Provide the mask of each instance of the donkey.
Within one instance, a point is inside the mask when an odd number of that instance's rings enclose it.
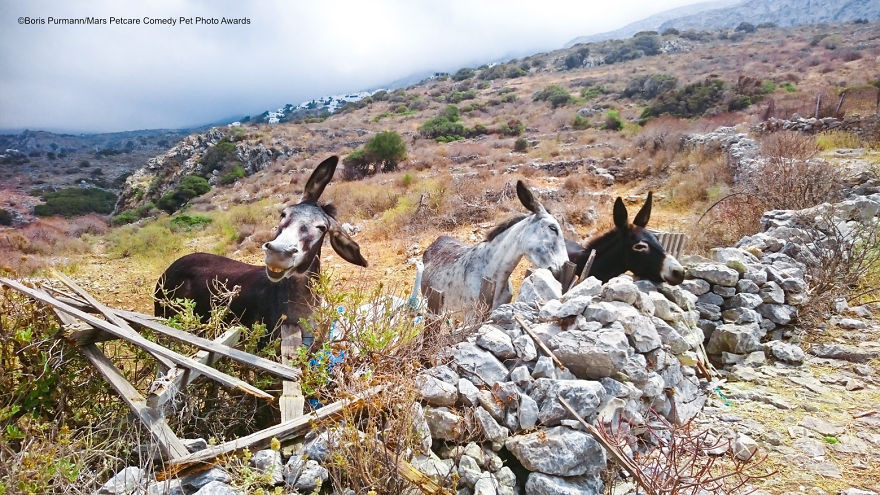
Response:
[[[471,316],[477,304],[482,280],[484,276],[496,283],[490,310],[512,299],[512,288],[509,277],[524,255],[534,266],[550,269],[557,277],[562,266],[568,259],[564,239],[557,221],[532,194],[522,181],[518,181],[516,187],[519,200],[532,214],[516,216],[494,227],[487,235],[485,241],[475,246],[469,246],[449,236],[440,236],[423,252],[424,273],[421,285],[423,296],[429,287],[444,293],[444,310],[456,312],[462,311]]]
[[[629,270],[637,277],[657,282],[666,282],[672,285],[680,284],[684,278],[684,270],[678,261],[672,256],[666,253],[655,236],[645,228],[649,220],[652,204],[652,192],[649,192],[646,201],[635,217],[632,224],[628,224],[628,213],[621,198],[617,197],[613,210],[614,228],[592,239],[583,247],[574,241],[566,240],[569,259],[577,265],[577,273],[582,273],[591,250],[596,250],[596,255],[588,275],[593,276],[604,282]]]
[[[299,203],[283,208],[275,238],[262,246],[265,253],[265,267],[244,263],[224,257],[205,253],[195,253],[181,257],[169,266],[158,281],[155,293],[156,299],[154,311],[157,316],[167,316],[175,311],[162,302],[161,298],[187,298],[195,301],[195,312],[204,321],[209,317],[211,310],[212,288],[217,281],[231,287],[240,286],[240,294],[229,303],[230,314],[247,326],[262,322],[272,331],[263,342],[278,336],[281,323],[298,324],[299,320],[310,316],[317,301],[310,284],[320,274],[320,253],[325,236],[329,236],[331,246],[340,257],[353,264],[366,267],[368,262],[361,255],[359,245],[344,232],[336,218],[335,208],[330,204],[321,205],[316,202],[333,176],[338,163],[338,156],[332,156],[319,164],[309,178]]]

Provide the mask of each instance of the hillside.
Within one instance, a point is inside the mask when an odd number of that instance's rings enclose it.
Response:
[[[322,278],[315,290],[325,301],[308,325],[319,332],[346,331],[345,339],[296,356],[308,409],[318,409],[381,383],[386,389],[336,418],[312,422],[297,446],[273,439],[212,462],[210,470],[158,480],[164,461],[143,446],[149,438],[111,387],[61,334],[51,313],[5,287],[0,298],[0,356],[12,371],[0,375],[0,493],[108,493],[129,474],[150,493],[373,493],[386,495],[416,492],[399,471],[403,459],[453,494],[644,493],[554,399],[562,396],[656,481],[673,479],[718,493],[871,495],[880,485],[880,167],[880,21],[747,29],[685,30],[588,43],[496,64],[465,68],[406,87],[357,98],[331,113],[217,127],[158,144],[124,182],[113,214],[41,218],[0,231],[0,274],[34,285],[46,283],[55,297],[71,293],[49,281],[49,268],[59,269],[109,307],[153,314],[156,282],[175,259],[198,251],[255,264],[265,264],[263,247],[287,221],[317,164],[336,154],[341,162],[320,197],[369,264],[365,268],[345,261],[330,242],[321,251]],[[581,244],[613,227],[617,197],[635,224],[684,236],[685,281],[676,286],[623,275],[604,283],[589,278],[566,295],[550,273],[521,261],[511,276],[515,304],[501,306],[478,324],[388,310],[386,295],[409,297],[417,272],[414,262],[438,236],[448,235],[470,244],[480,243],[501,223],[526,212],[516,182],[523,181],[561,226],[549,230]],[[262,401],[239,389],[216,385],[204,377],[167,404],[167,424],[193,448],[215,446],[279,422],[279,401]],[[116,339],[95,344],[139,391],[158,384],[155,361],[145,352]],[[215,367],[275,395],[286,388],[278,379],[220,358]],[[211,338],[230,333],[217,319],[204,324],[185,312],[169,324]],[[258,349],[259,332],[243,331],[238,347],[277,359],[278,342]],[[618,244],[625,258],[645,248],[630,242],[633,226]],[[186,355],[196,348],[158,335],[150,337]],[[337,224],[301,226],[323,235]],[[18,205],[36,199],[19,191]],[[640,211],[651,191],[653,208]],[[35,143],[62,138],[39,135]]]
[[[781,1],[761,0],[749,0],[731,7],[706,11],[666,21],[657,28],[661,31],[671,28],[682,29],[708,29],[726,27],[734,27],[743,22],[754,24],[771,23],[780,26],[792,26],[808,24],[853,21],[861,19],[872,20],[880,18],[880,4],[872,0],[835,0],[827,1],[805,0],[785,0]]]

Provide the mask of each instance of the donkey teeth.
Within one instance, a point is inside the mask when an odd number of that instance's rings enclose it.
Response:
[[[270,267],[267,266],[267,268],[271,273],[276,274],[282,274],[286,271],[283,269],[277,269]]]

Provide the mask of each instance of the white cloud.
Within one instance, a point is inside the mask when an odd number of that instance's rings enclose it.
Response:
[[[689,3],[694,0],[674,0],[660,4],[644,0],[620,0],[613,2],[554,0],[541,1],[451,0],[442,3],[416,0],[334,1],[315,2],[278,0],[251,1],[164,0],[151,2],[6,0],[0,7],[0,128],[42,128],[99,131],[195,125],[231,116],[246,114],[325,95],[375,87],[414,74],[440,71],[558,48],[575,36],[610,30],[653,13]],[[163,25],[108,26],[19,25],[19,16],[39,17],[249,17],[250,26]]]

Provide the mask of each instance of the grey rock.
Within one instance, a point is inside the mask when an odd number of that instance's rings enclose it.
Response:
[[[569,300],[581,297],[594,297],[600,294],[602,287],[602,282],[594,277],[591,276],[579,283],[569,291],[562,296],[561,301],[566,302]]]
[[[437,482],[447,480],[455,465],[453,459],[440,459],[432,452],[428,455],[416,456],[410,461],[413,466]]]
[[[512,370],[510,376],[510,380],[515,383],[519,386],[523,386],[527,384],[533,380],[527,366],[521,365]]]
[[[640,353],[648,352],[661,346],[662,342],[658,333],[652,322],[648,317],[639,314],[624,316],[619,320],[625,331],[633,348]]]
[[[706,350],[709,354],[719,354],[725,351],[738,354],[743,354],[761,349],[760,339],[764,336],[764,331],[756,324],[741,325],[729,324],[725,324],[717,327],[710,337]]]
[[[588,305],[593,302],[594,297],[584,295],[579,297],[569,298],[565,301],[559,300],[560,303],[558,307],[546,311],[546,316],[557,318],[565,318],[581,314]],[[545,311],[542,307],[541,317],[545,317]]]
[[[528,395],[523,394],[520,398],[520,403],[517,413],[518,415],[519,429],[523,430],[527,430],[533,427],[537,424],[539,417],[539,408],[537,402]]]
[[[680,285],[681,288],[697,296],[700,296],[709,292],[711,288],[710,284],[704,280],[700,279],[690,279],[682,282]]]
[[[864,363],[880,356],[880,350],[872,350],[844,344],[819,344],[811,347],[809,353],[817,357],[842,360],[858,363]]]
[[[737,281],[736,291],[740,293],[753,294],[758,294],[760,291],[760,287],[753,281],[745,278]]]
[[[428,404],[434,406],[454,406],[458,398],[458,390],[456,386],[440,380],[431,375],[421,374],[416,376],[414,382],[422,400]]]
[[[601,383],[595,381],[579,380],[557,380],[542,378],[535,381],[527,394],[539,405],[539,420],[543,425],[548,426],[556,425],[563,419],[568,417],[568,413],[558,401],[557,397],[564,398],[583,418],[589,418],[595,414],[605,397],[605,390]]]
[[[497,495],[496,487],[495,483],[492,478],[488,473],[483,473],[481,477],[477,481],[474,486],[474,495]]]
[[[743,324],[754,323],[760,324],[763,319],[761,315],[755,310],[743,307],[736,307],[738,308],[727,309],[722,312],[722,318],[725,323]]]
[[[658,292],[652,292],[648,294],[654,306],[654,310],[653,315],[667,322],[675,322],[683,319],[684,311],[676,304],[668,299],[662,294]],[[693,307],[694,303],[687,302]]]
[[[639,290],[633,282],[630,276],[616,276],[602,286],[601,293],[602,299],[606,301],[619,301],[633,306],[638,299]]]
[[[284,468],[284,481],[286,485],[297,490],[308,491],[313,491],[327,481],[329,474],[328,470],[322,466],[317,461],[311,460],[305,460],[298,456],[292,456],[288,461]]]
[[[804,437],[795,439],[792,443],[792,447],[812,458],[824,457],[826,454],[826,450],[824,442],[811,438],[805,438]]]
[[[688,310],[693,309],[697,299],[695,295],[679,286],[674,286],[666,284],[660,284],[658,287],[658,291],[666,297],[670,301],[683,310]]]
[[[464,378],[460,378],[458,384],[458,392],[463,403],[467,406],[473,407],[479,404],[479,389],[470,381]]]
[[[781,287],[775,282],[769,281],[761,287],[759,294],[762,298],[763,302],[771,304],[784,304],[785,300],[785,293]]]
[[[837,324],[840,328],[850,330],[858,330],[865,329],[869,326],[863,321],[851,318],[843,318],[838,321]]]
[[[241,495],[241,492],[235,489],[223,482],[214,480],[209,482],[203,486],[197,491],[192,494],[194,495]]]
[[[475,459],[468,455],[462,455],[459,461],[458,470],[461,483],[469,488],[473,488],[482,473],[480,467]]]
[[[229,482],[231,478],[224,470],[218,467],[214,467],[207,471],[187,476],[181,479],[183,486],[191,490],[196,490],[204,486],[213,481],[224,483]]]
[[[697,278],[702,279],[712,284],[731,287],[735,286],[739,278],[739,272],[722,264],[717,264],[707,263],[688,267],[686,271],[687,278]]]
[[[734,247],[723,247],[719,248],[713,248],[711,251],[711,255],[714,260],[725,264],[731,261],[737,261],[745,265],[746,265],[760,261],[752,254],[746,250]]]
[[[414,402],[411,407],[411,412],[413,428],[414,432],[417,437],[421,453],[425,453],[430,452],[433,440],[429,426],[425,417],[425,413],[424,409],[420,403]],[[321,459],[314,459],[322,462],[323,458]]]
[[[652,320],[654,326],[664,346],[666,346],[672,354],[678,355],[690,349],[690,345],[675,329],[659,318],[655,317]]]
[[[537,350],[534,342],[530,336],[524,334],[517,337],[512,341],[517,357],[526,363],[534,360],[537,358]]]
[[[721,296],[723,298],[728,298],[733,296],[736,292],[735,287],[731,287],[719,285],[712,285],[712,292],[717,295]]]
[[[181,481],[178,479],[167,479],[163,481],[156,481],[152,482],[147,486],[146,495],[186,495],[186,492],[182,485]]]
[[[603,485],[601,479],[591,476],[569,477],[565,478],[561,477],[547,475],[542,473],[530,473],[526,483],[525,492],[526,495],[598,495],[603,493]]]
[[[618,330],[604,329],[594,333],[575,331],[562,332],[551,340],[550,345],[561,362],[573,372],[576,376],[586,378],[599,378],[605,376],[612,376],[619,370],[625,367],[627,362],[633,351],[630,347],[625,332]]]
[[[496,382],[505,380],[507,376],[508,372],[507,368],[492,354],[479,348],[472,344],[466,342],[458,344],[454,353],[453,358],[458,367],[459,373],[467,377],[477,384],[490,386]]]
[[[739,434],[734,441],[732,445],[732,450],[735,457],[741,461],[745,461],[750,459],[754,456],[758,449],[758,445],[756,441],[747,435],[743,434]]]
[[[726,302],[726,308],[743,308],[754,309],[764,302],[759,294],[747,293],[743,292],[735,295]]]
[[[446,383],[453,385],[457,384],[459,378],[458,374],[445,364],[442,364],[428,369],[423,372]]]
[[[721,307],[724,303],[724,299],[719,295],[713,292],[708,292],[698,297],[697,305],[702,304],[710,304]]]
[[[708,303],[702,303],[698,302],[696,305],[696,309],[698,310],[700,317],[706,320],[720,320],[722,317],[721,308],[719,305]]]
[[[878,495],[877,491],[872,491],[855,488],[849,488],[841,492],[841,495]]]
[[[429,427],[432,438],[453,441],[458,440],[465,432],[465,424],[462,417],[444,407],[437,408],[428,408],[425,412],[425,419]]]
[[[183,439],[182,442],[189,452],[192,453],[209,448],[206,440],[202,438],[195,438],[193,439]]]
[[[541,268],[536,270],[528,277],[524,279],[519,291],[516,301],[530,304],[534,302],[542,302],[560,298],[562,294],[561,285],[553,276],[549,270]]]
[[[804,362],[805,354],[803,350],[798,346],[778,341],[772,341],[765,344],[765,349],[769,350],[769,351],[775,359],[788,363],[800,365]]]
[[[539,356],[531,375],[536,379],[539,378],[555,378],[555,367],[551,359],[547,356]]]
[[[498,489],[499,495],[503,493],[510,495],[512,495],[517,492],[514,490],[517,485],[517,480],[515,475],[511,469],[507,466],[503,466],[498,469],[495,475],[495,477],[498,483]],[[501,491],[506,488],[508,491]]]
[[[490,352],[500,359],[509,359],[515,357],[516,353],[511,338],[500,328],[494,325],[484,325],[478,330],[477,345]]]
[[[250,461],[255,470],[261,473],[270,475],[274,485],[283,483],[283,464],[281,454],[278,450],[265,449],[255,452],[252,456]]]
[[[133,493],[141,486],[146,484],[146,475],[139,467],[133,466],[129,466],[118,472],[100,487],[97,492],[100,495],[128,495]]]
[[[618,319],[618,312],[616,307],[612,303],[603,301],[604,302],[595,302],[588,305],[583,314],[588,321],[596,321],[604,325],[606,325]]]
[[[503,421],[505,414],[504,407],[495,397],[490,390],[480,390],[479,401],[481,406],[495,419],[499,421]]]
[[[748,354],[743,361],[743,365],[756,367],[764,365],[766,362],[766,354],[762,351],[755,351]]]
[[[492,442],[503,442],[508,438],[509,430],[505,427],[498,424],[498,422],[483,408],[481,407],[474,410],[475,416],[486,438]]]
[[[676,424],[681,425],[686,423],[698,414],[703,408],[707,397],[704,391],[700,388],[698,380],[692,376],[683,379],[677,384],[672,398],[673,412],[671,420]]]
[[[791,322],[797,315],[797,311],[795,307],[784,304],[769,304],[765,303],[757,307],[757,311],[765,318],[779,325],[785,325]]]
[[[823,419],[812,416],[805,416],[798,424],[801,426],[814,431],[824,436],[838,436],[843,434],[847,430],[844,426],[832,423]]]
[[[595,474],[605,466],[605,451],[588,433],[560,426],[531,433],[518,435],[509,438],[505,443],[506,447],[527,470],[560,476],[576,476],[586,474]]]

